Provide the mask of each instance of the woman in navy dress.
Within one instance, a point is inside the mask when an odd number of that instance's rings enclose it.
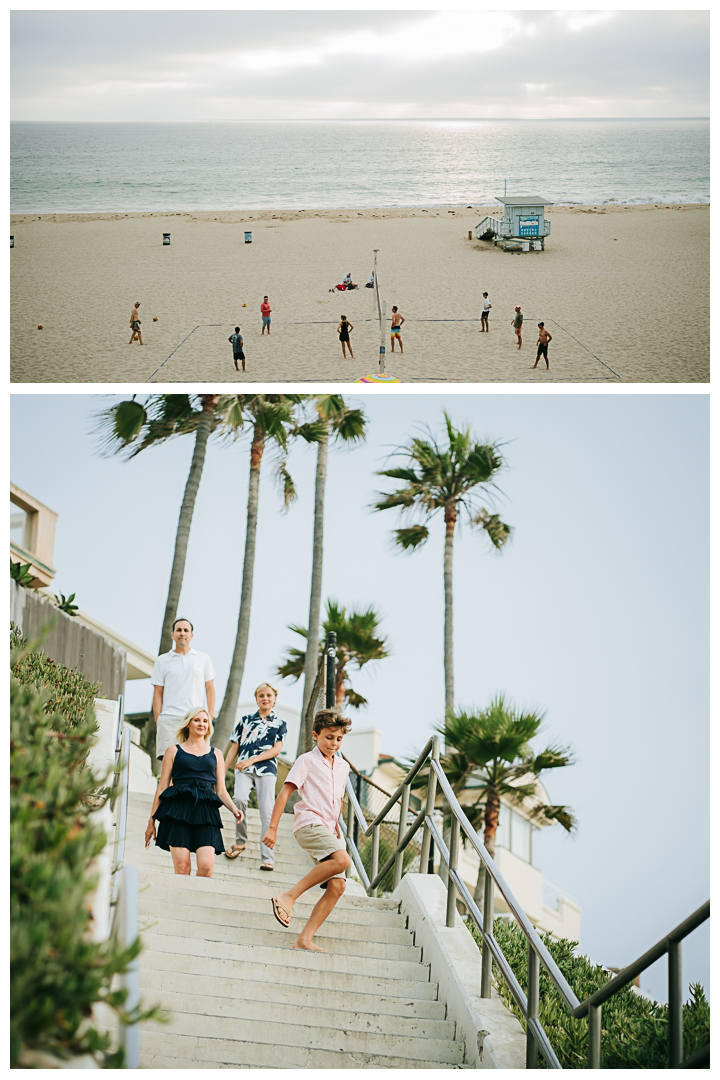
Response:
[[[145,836],[146,848],[154,838],[157,846],[171,853],[176,874],[189,875],[191,871],[190,852],[196,852],[197,876],[212,877],[215,855],[224,851],[219,807],[224,804],[238,821],[242,820],[242,812],[235,806],[226,790],[224,762],[221,752],[209,745],[213,730],[207,711],[203,708],[193,708],[185,716],[177,733],[178,743],[169,747],[163,757],[161,774]]]

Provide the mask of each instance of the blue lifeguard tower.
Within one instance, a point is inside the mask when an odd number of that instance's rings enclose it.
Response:
[[[503,206],[503,216],[499,218],[492,215],[486,216],[475,228],[475,234],[477,239],[494,241],[495,245],[502,243],[503,251],[543,251],[545,238],[550,235],[551,223],[545,216],[545,208],[554,204],[548,200],[538,196],[496,197]]]

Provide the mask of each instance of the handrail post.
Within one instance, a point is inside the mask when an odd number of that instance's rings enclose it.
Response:
[[[406,823],[408,811],[410,794],[410,785],[406,784],[402,791],[398,825],[397,840],[398,848],[406,829]],[[393,891],[398,888],[402,877],[402,872],[404,852],[398,849],[395,857],[395,861],[393,883]]]
[[[485,872],[483,905],[483,938],[481,984],[481,998],[491,998],[492,972],[492,954],[488,943],[485,938],[485,934],[491,934],[493,930],[494,904],[494,883],[490,871],[486,868]]]
[[[588,1068],[595,1069],[601,1069],[601,1031],[602,1005],[590,1006],[588,1010]]]
[[[437,777],[431,766],[429,770],[425,810],[425,822],[433,815],[435,805]],[[423,828],[423,835],[420,859],[420,873],[426,873],[429,857],[431,834],[426,823]],[[440,737],[436,735],[432,741],[432,760],[439,762],[440,758]]]
[[[670,1069],[680,1067],[683,1059],[682,995],[681,960],[681,940],[669,940],[668,945],[668,1008],[669,1030],[669,1065]]]
[[[371,867],[369,876],[372,883],[377,875],[379,867],[379,856],[380,826],[373,825],[372,833],[371,854]],[[377,886],[369,890],[369,895],[374,897],[377,896]]]
[[[457,891],[457,887],[450,871],[457,870],[458,857],[460,844],[460,821],[453,813],[451,827],[450,850],[448,870],[446,921],[446,927],[453,927],[455,923]]]
[[[539,959],[532,944],[528,941],[528,979],[527,1002],[526,1057],[526,1069],[537,1069],[538,1047],[537,1041],[531,1029],[530,1020],[537,1020],[539,1013]]]

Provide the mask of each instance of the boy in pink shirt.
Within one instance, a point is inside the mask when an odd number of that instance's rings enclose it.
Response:
[[[294,835],[297,842],[315,860],[316,866],[295,885],[272,899],[273,914],[283,926],[288,927],[294,902],[306,891],[317,885],[326,890],[313,909],[293,948],[326,952],[313,942],[313,936],[331,912],[345,890],[345,873],[351,862],[338,825],[349,767],[346,761],[335,757],[344,736],[350,729],[352,722],[332,709],[317,712],[313,726],[314,750],[297,758],[275,803],[269,826],[262,842],[271,849],[275,845],[278,825],[289,796],[297,790],[301,797],[294,809]]]

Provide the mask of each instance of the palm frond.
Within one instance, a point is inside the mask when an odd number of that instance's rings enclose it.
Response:
[[[483,509],[472,519],[472,524],[483,529],[496,550],[500,549],[507,543],[511,536],[512,532],[512,527],[501,521],[498,514],[490,514],[487,510]]]
[[[418,549],[429,537],[429,529],[425,526],[418,525],[394,530],[395,540],[396,544],[405,551]]]
[[[531,820],[545,824],[558,823],[570,834],[576,831],[578,822],[576,818],[567,806],[561,805],[555,805],[551,806],[540,803],[530,813]]]

